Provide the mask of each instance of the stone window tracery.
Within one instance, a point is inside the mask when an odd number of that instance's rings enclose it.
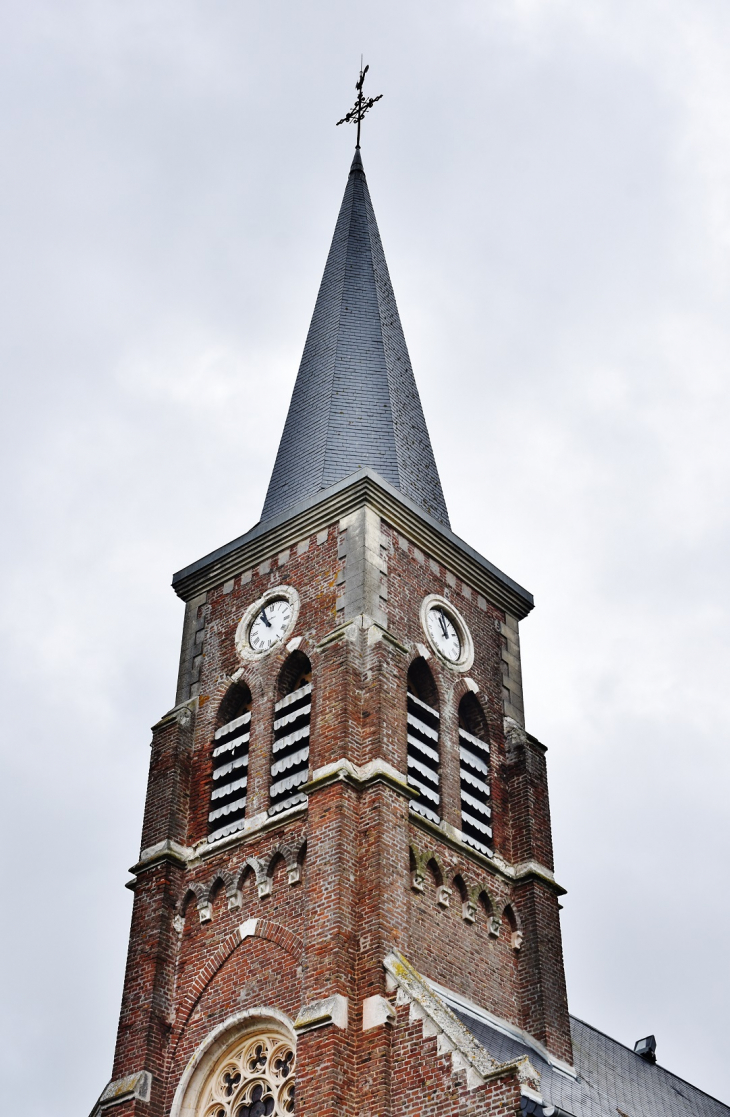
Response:
[[[294,1046],[288,1038],[277,1032],[250,1034],[243,1038],[218,1061],[202,1094],[199,1110],[200,1117],[283,1117],[294,1112],[295,1067],[296,1059]]]

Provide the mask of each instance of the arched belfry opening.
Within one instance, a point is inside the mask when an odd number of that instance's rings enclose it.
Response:
[[[246,810],[251,712],[252,701],[251,692],[245,683],[236,683],[229,688],[220,705],[212,745],[212,783],[208,819],[208,841],[212,842],[243,828]]]
[[[461,826],[464,842],[488,856],[492,856],[491,794],[489,768],[490,749],[487,724],[483,709],[475,696],[471,692],[462,698],[459,707],[460,787]]]
[[[438,693],[431,673],[424,659],[419,657],[411,665],[408,672],[407,689],[407,754],[408,782],[418,793],[418,797],[411,800],[410,806],[413,811],[438,824],[440,820],[439,736]]]
[[[269,815],[273,815],[305,801],[306,797],[301,789],[307,781],[308,773],[312,686],[312,673],[310,661],[304,654],[297,650],[285,661],[279,676],[274,714]]]

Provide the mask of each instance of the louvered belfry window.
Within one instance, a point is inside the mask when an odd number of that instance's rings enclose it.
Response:
[[[407,699],[407,754],[408,782],[418,793],[418,797],[411,800],[410,809],[437,824],[440,820],[439,739],[439,727],[440,717],[437,708],[437,693],[429,670],[423,660],[416,660],[409,669]]]
[[[251,719],[251,695],[247,687],[237,685],[230,690],[222,705],[219,719],[224,721],[215,731],[212,752],[212,786],[208,818],[208,841],[213,842],[241,829],[244,824],[247,796],[250,727]]]
[[[312,686],[311,677],[311,666],[305,656],[295,652],[282,670],[280,689],[286,691],[274,706],[274,736],[272,754],[269,815],[273,815],[305,801],[307,796],[301,790],[308,778]]]
[[[489,759],[490,753],[486,723],[483,712],[476,699],[467,694],[459,706],[459,721],[461,824],[464,841],[485,855],[492,856],[491,791],[489,779]]]

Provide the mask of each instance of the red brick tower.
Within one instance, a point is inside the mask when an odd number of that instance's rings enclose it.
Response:
[[[358,150],[353,162],[261,521],[250,532],[176,574],[173,586],[186,605],[176,705],[155,725],[140,857],[133,870],[135,901],[113,1077],[93,1111],[123,1117],[247,1117],[294,1112],[306,1116],[518,1113],[521,1096],[540,1099],[538,1063],[571,1075],[572,1055],[552,854],[544,747],[523,729],[518,623],[532,608],[532,596],[452,534]],[[469,1023],[479,1018],[535,1055],[499,1059],[477,1042]]]

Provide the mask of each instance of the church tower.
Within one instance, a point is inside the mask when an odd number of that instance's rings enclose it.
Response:
[[[533,607],[532,595],[453,534],[358,149],[350,172],[262,514],[252,530],[175,574],[172,585],[186,607],[176,702],[154,727],[140,857],[132,870],[135,905],[113,1073],[93,1112],[118,1117],[249,1117],[296,1112],[301,1117],[513,1114],[542,1104],[541,1072],[575,1081],[559,924],[560,887],[554,878],[544,747],[524,728],[518,625]],[[489,1051],[477,1036],[480,1027],[499,1039]]]

